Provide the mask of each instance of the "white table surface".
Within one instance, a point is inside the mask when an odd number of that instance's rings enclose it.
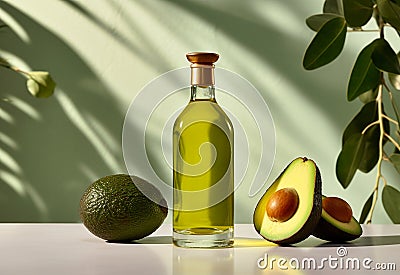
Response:
[[[235,225],[235,247],[227,249],[184,249],[173,246],[171,242],[171,225],[165,224],[150,236],[135,243],[123,244],[105,242],[89,233],[82,224],[0,224],[0,275],[39,274],[43,275],[52,274],[63,275],[88,274],[92,275],[105,274],[109,275],[126,274],[253,274],[346,274],[399,274],[400,266],[400,225],[372,225],[364,226],[364,235],[354,242],[341,245],[324,242],[312,237],[294,247],[279,247],[261,239],[250,224]],[[390,268],[395,264],[397,270],[373,271],[377,263]],[[269,263],[274,258],[273,266],[268,265],[265,269],[259,268],[257,262],[264,266],[266,255]],[[290,269],[289,263],[296,265],[296,258],[299,262],[301,270]],[[310,257],[316,260],[316,269],[308,267]],[[351,264],[352,259],[360,262],[360,270],[352,270],[357,264]],[[347,256],[338,257],[338,249],[346,250]],[[371,270],[367,270],[361,265],[364,261]],[[331,259],[331,267],[324,258]],[[289,269],[283,270],[276,264],[280,261],[281,267]],[[326,267],[320,269],[321,260]],[[351,269],[346,271],[346,263]],[[339,267],[341,261],[344,267]],[[304,262],[305,268],[301,267]]]

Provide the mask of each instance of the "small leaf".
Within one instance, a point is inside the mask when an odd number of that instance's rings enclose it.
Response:
[[[382,71],[396,74],[400,74],[400,66],[399,61],[396,54],[389,44],[386,40],[381,38],[374,41],[375,47],[371,55],[372,60],[375,65],[378,69]]]
[[[312,30],[318,32],[324,24],[333,18],[335,18],[339,16],[337,14],[333,14],[325,13],[323,14],[319,14],[313,15],[307,18],[306,21],[307,26]]]
[[[28,74],[27,87],[29,92],[34,96],[40,98],[45,98],[51,96],[54,92],[55,87],[56,85],[54,81],[48,72],[38,71],[34,71],[36,72],[29,72]]]
[[[343,7],[342,0],[326,0],[323,7],[323,12],[326,13],[331,13],[341,15],[343,16]]]
[[[399,153],[395,153],[390,156],[390,161],[393,165],[399,174],[400,174],[400,155]]]
[[[351,27],[360,27],[366,24],[370,19],[372,15],[373,11],[373,7],[374,3],[370,0],[343,0],[344,16],[348,25]]]
[[[362,210],[359,221],[360,223],[364,223],[367,217],[372,206],[372,204],[374,193],[372,193],[365,203],[362,209]]]
[[[398,30],[400,30],[400,6],[397,4],[389,0],[377,0],[377,4],[380,14],[386,22],[390,24],[393,27]]]
[[[380,41],[377,39],[365,47],[360,53],[356,61],[352,71],[348,85],[347,93],[347,97],[348,101],[352,101],[360,95],[369,90],[374,89],[378,85],[380,78],[380,72],[376,68],[371,59],[371,55],[374,50],[376,41]]]
[[[335,17],[330,20],[324,24],[315,36],[306,51],[303,61],[303,67],[308,70],[312,70],[320,67],[329,63],[335,59],[341,52],[343,48],[346,36],[347,26],[344,18],[340,17]]]
[[[395,188],[389,185],[385,185],[382,192],[382,200],[384,208],[389,217],[392,221],[392,222],[397,224],[400,223],[400,192]]]
[[[359,166],[362,157],[365,144],[364,135],[356,133],[347,140],[342,149],[338,157],[336,165],[336,175],[339,181],[344,188],[347,188],[353,178],[355,173]]]
[[[400,90],[400,75],[398,74],[389,73],[388,76],[389,76],[389,80],[394,88],[397,90]],[[397,58],[399,61],[400,63],[400,52],[398,53],[397,54]]]

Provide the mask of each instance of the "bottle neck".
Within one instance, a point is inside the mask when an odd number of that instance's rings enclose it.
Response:
[[[215,101],[215,88],[213,85],[209,86],[204,86],[192,85],[191,88],[191,100],[189,101]]]
[[[215,84],[214,75],[214,64],[199,64],[195,63],[191,65],[191,101],[201,101],[199,100],[215,101],[215,93],[214,82]]]

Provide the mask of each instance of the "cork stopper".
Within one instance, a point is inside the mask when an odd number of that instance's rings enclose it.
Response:
[[[189,62],[194,63],[208,65],[212,65],[219,59],[219,55],[217,53],[201,52],[194,52],[186,54],[186,56]]]
[[[191,85],[195,85],[203,87],[214,86],[215,82],[214,75],[214,63],[219,59],[219,55],[215,53],[203,52],[193,52],[186,55],[189,62],[191,62]]]

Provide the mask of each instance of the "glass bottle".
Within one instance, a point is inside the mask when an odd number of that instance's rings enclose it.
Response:
[[[234,174],[233,167],[234,154],[233,150],[234,134],[232,123],[215,99],[214,74],[214,64],[219,58],[219,54],[211,53],[198,52],[186,54],[187,58],[191,63],[191,97],[189,103],[175,121],[173,131],[173,183],[174,187],[173,200],[174,207],[173,216],[173,241],[175,245],[183,247],[229,247],[233,245],[234,185]]]

